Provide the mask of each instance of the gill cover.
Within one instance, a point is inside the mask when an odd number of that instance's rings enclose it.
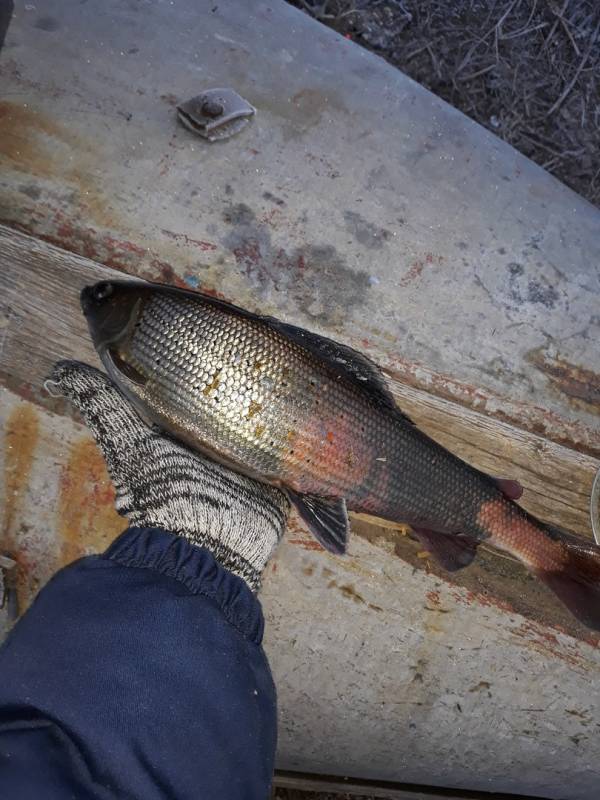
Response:
[[[131,399],[135,399],[135,392],[126,391],[131,388],[130,383],[140,386],[144,386],[148,379],[133,365],[127,359],[130,343],[141,315],[147,290],[144,283],[124,281],[102,281],[91,286],[85,286],[80,295],[82,309],[87,320],[92,340],[97,351],[111,378],[124,388]]]

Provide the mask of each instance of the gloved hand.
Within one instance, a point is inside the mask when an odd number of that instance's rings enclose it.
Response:
[[[261,574],[283,534],[289,510],[289,502],[284,492],[233,472],[194,453],[186,447],[151,429],[141,420],[130,403],[103,373],[88,365],[71,361],[63,361],[56,364],[47,383],[52,393],[59,393],[68,398],[81,413],[103,453],[116,490],[116,510],[135,526],[161,528],[183,536],[192,543],[209,549],[219,563],[245,580],[254,592],[259,589]]]

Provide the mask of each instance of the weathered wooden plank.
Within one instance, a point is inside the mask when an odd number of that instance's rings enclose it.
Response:
[[[143,15],[133,5],[109,0],[93,11],[76,0],[63,0],[53,8],[54,31],[46,36],[22,13],[13,16],[6,43],[11,56],[0,63],[4,90],[0,111],[0,220],[128,273],[216,291],[254,310],[262,310],[363,348],[407,384],[480,411],[492,409],[501,419],[568,446],[600,456],[600,350],[592,345],[599,337],[600,262],[599,212],[504,143],[377,58],[280,2],[266,12],[261,4],[232,0],[213,13],[209,4],[179,1],[175,22],[170,5],[150,4]],[[173,105],[200,90],[198,81],[233,86],[259,110],[244,134],[214,148],[180,127]],[[154,41],[157,72],[138,52],[139,40]],[[288,68],[298,58],[303,69]]]
[[[365,780],[348,779],[330,776],[323,776],[281,771],[275,774],[273,787],[304,792],[329,793],[340,794],[341,797],[365,797],[382,798],[382,800],[534,800],[520,795],[444,789],[404,785],[396,783]],[[274,797],[278,796],[275,790]],[[538,797],[537,800],[545,800]]]
[[[278,316],[365,349],[402,384],[420,390],[413,414],[433,403],[427,417],[468,454],[475,421],[447,423],[444,403],[435,423],[436,396],[509,424],[583,452],[600,455],[597,376],[600,372],[598,301],[600,296],[598,212],[509,147],[376,58],[282,2],[201,4],[188,0],[170,4],[81,3],[65,0],[48,4],[55,28],[50,34],[24,13],[13,14],[0,67],[5,91],[0,110],[0,220],[126,273],[217,291],[249,308]],[[312,772],[589,800],[597,797],[599,747],[593,724],[600,716],[598,695],[590,690],[600,670],[597,639],[573,623],[546,590],[511,563],[481,552],[474,565],[452,577],[428,569],[411,539],[358,519],[345,560],[322,552],[294,520],[265,578],[261,599],[267,616],[266,643],[280,699],[279,766]],[[46,365],[23,346],[24,365],[3,380],[35,403],[0,388],[0,475],[5,477],[4,519],[32,593],[58,566],[81,552],[99,549],[119,524],[102,459],[86,429],[32,392]],[[233,86],[259,109],[250,127],[224,145],[208,146],[178,125],[173,105],[199,91],[199,83]],[[520,463],[512,448],[502,462],[495,426],[486,452],[479,437],[473,459],[501,474],[514,474]],[[45,362],[59,355],[92,355],[86,340],[70,354],[54,329]],[[74,300],[67,324],[83,324]]]
[[[62,358],[76,358],[98,364],[79,305],[78,296],[82,285],[102,278],[123,277],[121,273],[0,225],[0,293],[3,317],[0,344],[0,366],[6,385],[31,393],[48,408],[62,408],[39,390],[54,361]],[[591,536],[589,517],[589,498],[594,475],[600,464],[595,458],[546,440],[527,431],[391,379],[390,384],[397,402],[433,438],[474,465],[492,474],[514,478],[521,481],[525,488],[523,504],[528,510],[555,525]]]

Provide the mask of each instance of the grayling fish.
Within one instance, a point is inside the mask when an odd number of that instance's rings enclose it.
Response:
[[[344,552],[348,534],[347,509],[410,524],[435,557],[450,570],[469,564],[482,539],[518,558],[550,587],[573,613],[587,625],[600,631],[600,549],[591,543],[553,530],[531,516],[503,494],[494,480],[463,462],[418,430],[397,407],[377,367],[364,356],[340,344],[272,318],[258,316],[214,298],[174,288],[136,282],[111,281],[84,288],[81,299],[94,344],[109,374],[147,419],[195,449],[243,473],[284,489],[320,542],[332,552]]]

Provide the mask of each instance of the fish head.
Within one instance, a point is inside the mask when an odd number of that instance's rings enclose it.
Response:
[[[139,388],[145,385],[148,376],[144,374],[130,362],[131,344],[148,295],[147,285],[141,282],[114,280],[116,281],[102,281],[82,289],[80,296],[81,307],[86,318],[94,346],[111,378],[130,395],[139,393]]]
[[[83,288],[80,297],[81,306],[87,322],[94,345],[99,352],[107,347],[121,345],[130,337],[142,307],[142,297],[144,284],[124,281],[101,281],[95,284]]]

